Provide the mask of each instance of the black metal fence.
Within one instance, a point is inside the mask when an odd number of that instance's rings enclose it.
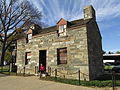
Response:
[[[116,90],[115,86],[116,88],[116,80],[115,75],[116,75],[115,71],[112,70],[111,72],[112,76],[112,90]]]
[[[60,78],[62,74],[63,77],[62,78],[68,75],[68,76],[71,75],[76,75],[78,79],[79,84],[81,83],[79,82],[84,79],[85,82],[86,78],[87,76],[88,78],[88,75],[84,73],[79,70],[78,70],[75,72],[69,73],[71,72],[67,73],[69,72],[64,73],[66,72],[62,72],[62,70],[57,69],[53,69],[50,67],[48,67],[48,72],[47,72],[49,76],[54,76],[56,81],[59,76]],[[112,82],[112,90],[116,90],[115,86],[116,88],[116,77],[115,79],[116,74],[114,70],[111,70]],[[11,66],[9,65],[5,66],[1,66],[0,68],[0,72],[9,72],[10,75],[11,71]],[[26,76],[26,67],[25,66],[21,68],[21,69],[23,76]],[[35,73],[36,74],[40,73],[37,71],[39,71],[39,67],[37,66],[36,65],[34,69]],[[16,70],[16,74],[17,76],[17,72]],[[82,76],[82,79],[81,78]]]
[[[63,77],[62,78],[64,77],[65,79],[65,76],[76,75],[76,78],[78,78],[79,85],[81,80],[81,76],[82,74],[85,81],[86,79],[86,78],[88,75],[84,73],[83,73],[79,70],[78,70],[75,72],[70,73],[69,71],[69,73],[67,72],[65,73],[61,71],[63,70],[56,69],[52,70],[49,66],[48,69],[48,73],[51,77],[51,75],[55,77],[55,79],[56,81],[59,76],[60,78],[62,74]],[[82,78],[82,80],[83,80],[83,79]]]

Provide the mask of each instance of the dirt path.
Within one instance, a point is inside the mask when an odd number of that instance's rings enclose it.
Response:
[[[1,78],[0,76],[0,90],[112,90],[112,88],[99,88],[91,87],[77,86],[65,84],[53,82],[51,81],[43,81],[38,79],[38,77],[33,76],[29,77],[13,76],[5,76],[4,78],[3,74]],[[120,89],[116,89],[119,90],[120,90]]]

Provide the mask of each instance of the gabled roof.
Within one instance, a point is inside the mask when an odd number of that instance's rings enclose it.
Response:
[[[32,33],[32,30],[30,29],[25,33],[30,34]]]
[[[66,20],[62,18],[57,22],[57,25],[65,25],[69,24],[69,21]]]
[[[86,24],[92,19],[85,19],[87,20],[82,19],[78,19],[78,20],[71,21],[70,24],[71,24],[70,27],[72,27],[82,25]]]
[[[69,28],[82,25],[86,24],[92,19],[83,20],[85,19],[81,19],[72,21],[69,22],[67,21],[69,24],[68,28]],[[59,30],[58,29],[56,24],[55,26],[53,26],[46,28],[42,29],[40,33],[38,34],[43,34],[55,31]],[[57,22],[58,24],[59,22],[62,18]]]
[[[66,21],[67,22],[65,19],[61,18],[57,23],[57,24],[62,20]]]

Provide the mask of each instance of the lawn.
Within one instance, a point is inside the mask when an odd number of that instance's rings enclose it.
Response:
[[[106,74],[102,75],[99,79],[100,80],[86,81],[82,81],[82,79],[79,83],[79,80],[71,79],[62,78],[58,77],[57,78],[48,76],[45,78],[41,78],[42,80],[46,80],[58,82],[63,83],[74,85],[90,86],[103,87],[109,86],[110,88],[112,86],[112,82],[111,78],[112,80],[111,74]],[[2,67],[0,67],[0,72],[1,73],[9,75],[16,75],[16,74],[15,72],[9,72],[9,66],[4,66],[3,68],[3,72],[1,72],[2,71]],[[116,86],[120,86],[120,75],[115,74],[117,75],[115,75],[116,79]],[[17,74],[18,75],[19,76],[23,76],[22,72],[21,74]],[[27,76],[29,75],[24,75]]]
[[[98,80],[86,81],[82,81],[82,79],[79,83],[79,80],[71,79],[61,78],[49,77],[49,76],[45,78],[40,78],[43,80],[53,81],[63,83],[74,85],[80,85],[85,86],[89,86],[102,87],[108,87],[106,86],[111,87],[112,85],[112,83],[111,76],[107,75],[105,75],[104,78],[106,77],[110,77],[109,80]],[[115,85],[116,86],[120,86],[120,79],[118,80],[116,80]],[[117,75],[116,78],[118,77]],[[119,78],[120,78],[120,77],[119,76]]]
[[[3,66],[0,66],[0,72],[9,72],[9,65],[5,66],[1,67]],[[3,67],[3,71],[2,69]]]

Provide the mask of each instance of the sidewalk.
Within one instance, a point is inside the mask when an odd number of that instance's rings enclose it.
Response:
[[[28,77],[16,76],[5,76],[7,77],[3,77],[1,78],[0,76],[0,90],[112,90],[112,88],[103,88],[91,87],[77,86],[71,85],[60,83],[58,83],[50,81],[43,81],[38,79],[40,78],[33,76]],[[119,90],[120,90],[120,89],[116,89]]]

